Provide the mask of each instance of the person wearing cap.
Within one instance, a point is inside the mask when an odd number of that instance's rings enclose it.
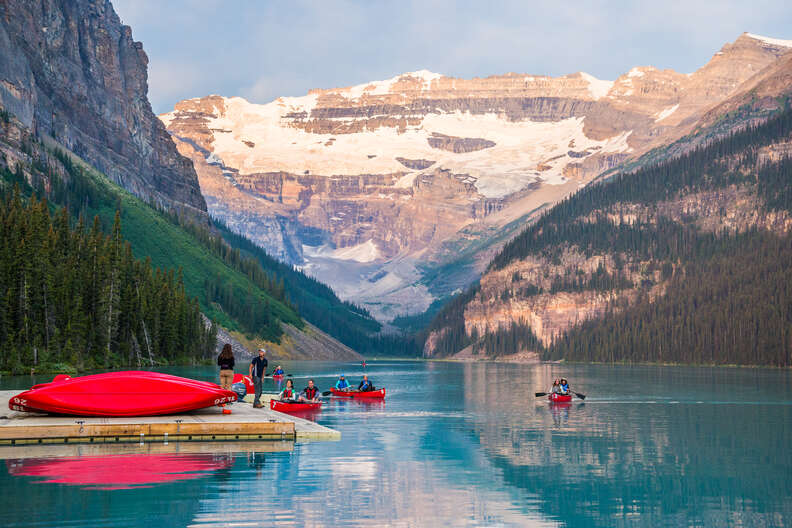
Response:
[[[262,376],[264,376],[267,370],[268,361],[265,356],[267,351],[263,348],[259,348],[258,352],[258,356],[253,358],[249,367],[249,375],[252,379],[254,384],[255,396],[253,404],[254,408],[259,408],[263,407],[260,401],[262,390]]]
[[[350,385],[345,378],[346,377],[342,374],[339,378],[335,385],[335,389],[341,391],[346,391],[350,390]]]

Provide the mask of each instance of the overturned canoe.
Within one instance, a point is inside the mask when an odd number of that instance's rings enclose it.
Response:
[[[213,383],[148,371],[123,371],[70,378],[57,378],[50,383],[38,385],[10,399],[9,408],[16,411],[39,412],[85,416],[141,416],[174,414],[236,401],[236,394]]]

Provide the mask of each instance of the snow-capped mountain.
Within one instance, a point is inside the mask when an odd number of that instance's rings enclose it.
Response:
[[[422,70],[347,88],[313,90],[303,97],[283,97],[264,105],[215,95],[182,101],[161,117],[181,152],[194,161],[210,212],[284,260],[302,267],[334,287],[344,297],[363,304],[382,319],[423,310],[434,300],[475,277],[493,250],[543,209],[620,164],[689,133],[707,111],[736,93],[743,84],[792,49],[792,42],[745,34],[723,47],[705,66],[690,74],[639,66],[610,82],[581,72],[556,78],[512,73],[484,78],[458,79]],[[439,280],[432,270],[454,261]]]

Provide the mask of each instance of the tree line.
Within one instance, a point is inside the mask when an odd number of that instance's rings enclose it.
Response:
[[[135,259],[130,246],[121,235],[121,217],[118,211],[109,234],[103,233],[97,216],[89,228],[82,216],[73,224],[69,211],[64,207],[51,214],[49,202],[34,197],[24,201],[17,186],[12,193],[4,192],[0,198],[0,306],[0,370],[18,373],[27,372],[32,368],[42,371],[72,367],[81,370],[147,366],[172,362],[193,362],[206,357],[214,350],[216,330],[204,324],[197,299],[187,297],[180,271],[153,269],[149,262]]]
[[[586,321],[558,338],[546,348],[536,341],[536,348],[546,359],[572,359],[588,361],[638,361],[790,365],[792,316],[790,236],[752,230],[744,233],[702,233],[692,221],[657,218],[654,222],[614,223],[603,214],[591,214],[622,202],[650,205],[682,195],[739,184],[754,190],[764,203],[765,210],[792,211],[792,161],[788,158],[758,164],[760,148],[792,136],[792,111],[789,107],[764,123],[744,129],[680,157],[628,173],[620,173],[605,182],[585,188],[558,204],[512,241],[494,258],[488,269],[498,269],[534,253],[556,261],[567,247],[574,246],[587,255],[608,253],[614,257],[616,272],[598,271],[588,278],[574,274],[553,278],[550,291],[610,290],[631,287],[621,273],[625,254],[657,271],[668,284],[665,294],[656,299],[649,299],[650,278],[636,285],[640,294],[636,302],[614,304],[604,318]],[[444,308],[429,327],[441,331],[437,353],[445,356],[473,343],[475,350],[492,356],[510,352],[516,333],[523,334],[525,344],[536,339],[525,324],[490,330],[483,336],[467,336],[464,329],[464,307],[479,288],[474,285]],[[537,295],[545,292],[541,287],[528,285],[522,294]]]

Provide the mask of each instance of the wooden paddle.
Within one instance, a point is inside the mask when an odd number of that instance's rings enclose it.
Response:
[[[578,396],[581,400],[585,400],[586,396],[585,394],[579,393],[573,391],[569,391]],[[534,397],[542,397],[547,395],[550,393],[544,392],[536,392]]]

